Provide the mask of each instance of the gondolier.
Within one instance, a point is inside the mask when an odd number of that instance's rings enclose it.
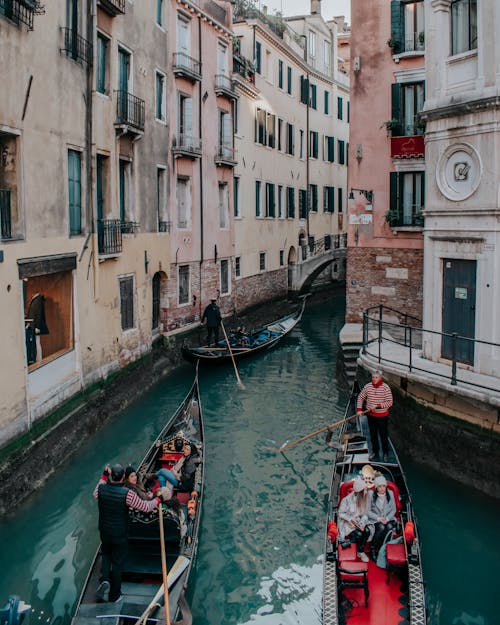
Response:
[[[372,452],[369,457],[370,460],[379,460],[379,450],[381,445],[384,463],[388,461],[388,453],[389,449],[388,438],[388,422],[389,410],[393,404],[393,396],[390,388],[382,379],[382,373],[376,370],[372,375],[371,382],[365,385],[358,397],[357,402],[357,411],[359,415],[363,410],[363,404],[366,400],[366,405],[372,450]]]
[[[206,319],[207,329],[207,343],[209,347],[212,343],[212,338],[214,341],[214,345],[217,345],[219,338],[219,330],[221,322],[221,313],[219,308],[216,303],[216,299],[212,297],[210,304],[205,309],[202,318],[202,324]]]

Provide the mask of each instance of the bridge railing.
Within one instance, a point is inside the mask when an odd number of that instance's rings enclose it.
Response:
[[[300,258],[303,261],[310,259],[314,257],[320,256],[333,249],[342,249],[347,247],[347,233],[342,233],[338,234],[328,234],[316,240],[311,236],[309,242],[300,246],[301,249]]]

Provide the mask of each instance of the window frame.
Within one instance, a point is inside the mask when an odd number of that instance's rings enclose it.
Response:
[[[122,333],[123,333],[136,329],[135,292],[135,278],[134,274],[127,274],[118,277],[119,284],[120,306],[120,324]],[[124,287],[122,290],[122,285],[130,285],[130,292],[124,292]]]
[[[450,7],[450,52],[452,56],[476,50],[478,46],[478,23],[477,0],[451,0]],[[466,5],[467,9],[467,22],[466,24],[467,30],[465,47],[459,47],[455,35],[463,34],[454,29],[454,10],[456,6],[459,10],[460,5]],[[459,15],[455,18],[458,22]]]
[[[189,264],[185,265],[179,265],[177,271],[177,307],[185,306],[189,305],[190,301],[191,289],[191,284],[190,275],[191,273]],[[187,293],[184,299],[181,302],[181,273],[184,273],[184,269],[187,276],[183,276],[183,282],[187,280]]]
[[[155,121],[163,124],[167,124],[167,117],[166,102],[167,98],[166,93],[166,74],[157,68],[155,71]]]

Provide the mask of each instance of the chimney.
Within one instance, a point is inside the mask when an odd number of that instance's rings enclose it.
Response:
[[[311,0],[311,11],[310,9],[311,15],[312,15],[316,14],[321,15],[321,0]]]

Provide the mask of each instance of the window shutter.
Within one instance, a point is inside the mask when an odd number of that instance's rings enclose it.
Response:
[[[390,211],[395,219],[396,219],[399,214],[399,172],[390,172]]]
[[[335,189],[333,186],[329,187],[328,188],[328,202],[329,212],[333,213],[334,212],[335,204]]]
[[[334,162],[334,137],[328,137],[328,161],[330,162]]]
[[[391,38],[394,43],[392,50],[393,54],[396,54],[404,51],[404,37],[403,14],[403,8],[401,0],[391,0]]]
[[[184,133],[186,137],[191,138],[193,137],[193,129],[192,118],[193,120],[192,111],[192,99],[187,97],[184,101],[184,123],[185,121]]]
[[[402,85],[398,83],[394,83],[391,85],[392,105],[392,119],[398,122],[396,127],[392,129],[392,136],[403,136],[402,111]]]
[[[301,101],[302,103],[307,104],[307,103],[309,99],[309,80],[302,75],[301,78]]]

